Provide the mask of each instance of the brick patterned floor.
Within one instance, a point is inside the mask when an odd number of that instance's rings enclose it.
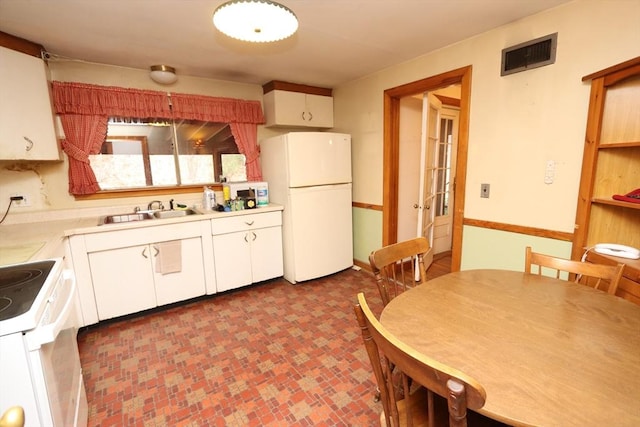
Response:
[[[363,290],[373,308],[379,313],[380,301],[372,274],[363,271],[347,270],[338,274],[293,286],[281,279],[220,295],[216,295],[183,305],[108,322],[80,331],[79,344],[89,406],[89,426],[378,426],[381,405],[373,402],[374,380],[352,309],[357,292]]]

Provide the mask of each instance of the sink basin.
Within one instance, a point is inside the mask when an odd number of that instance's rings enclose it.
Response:
[[[186,216],[191,215],[197,214],[199,213],[191,209],[186,209],[184,210],[178,210],[158,211],[154,212],[154,216],[159,219],[163,219],[170,218]]]
[[[109,215],[104,217],[100,223],[101,224],[113,224],[126,223],[134,221],[141,221],[145,220],[154,219],[154,217],[151,213],[147,212],[137,212],[133,213],[121,214],[113,215]]]

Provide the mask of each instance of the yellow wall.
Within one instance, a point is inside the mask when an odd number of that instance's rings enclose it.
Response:
[[[580,81],[582,76],[640,55],[640,0],[578,0],[493,30],[415,59],[334,88],[335,131],[350,133],[353,138],[353,188],[354,202],[382,205],[383,129],[383,90],[468,65],[473,65],[469,138],[467,191],[465,217],[567,232],[572,232],[574,220],[589,93],[589,85]],[[32,196],[33,206],[17,212],[48,211],[119,205],[132,206],[146,204],[149,198],[78,202],[67,193],[67,161],[55,163],[20,164],[1,163],[0,168],[0,209],[5,210],[9,192],[29,192]],[[52,79],[147,89],[262,100],[261,86],[182,76],[169,88],[155,84],[149,79],[147,71],[74,62],[51,62]],[[495,264],[495,258],[486,256],[486,246],[511,248],[514,255],[500,260],[501,266],[519,269],[524,245],[533,242],[536,250],[542,251],[538,238],[465,227],[463,246],[463,269]],[[558,52],[554,65],[500,78],[500,53],[503,48],[558,31]],[[380,211],[354,208],[354,253],[356,259],[366,263],[368,254],[381,245],[382,215]],[[546,160],[554,160],[557,164],[555,183],[547,185],[543,182]],[[567,243],[542,240],[551,251],[568,254]],[[479,199],[479,183],[491,183],[491,198]],[[258,139],[280,132],[259,127]],[[13,209],[9,217],[19,214]]]
[[[337,130],[351,133],[353,141],[354,201],[368,204],[382,204],[383,126],[383,90],[472,64],[471,104],[465,218],[469,218],[573,233],[590,85],[581,81],[583,76],[640,55],[640,2],[623,0],[578,0],[496,29],[341,86],[334,90]],[[500,76],[501,49],[555,32],[559,33],[556,64],[503,77]],[[483,247],[489,245],[518,246],[518,254],[524,254],[523,243],[535,240],[510,233],[471,234],[465,226],[463,249],[463,266],[478,266],[488,263]],[[556,174],[554,184],[544,184],[546,160],[556,161]],[[382,214],[378,210],[358,215],[370,225]],[[491,183],[491,196],[488,200],[479,197],[481,183]],[[355,241],[372,240],[357,234],[362,228],[355,224]],[[362,248],[355,256],[361,256],[376,247]],[[567,242],[558,244],[565,251]]]
[[[6,222],[19,221],[21,214],[32,214],[36,212],[45,211],[56,214],[50,211],[107,206],[126,206],[129,210],[136,206],[144,207],[150,201],[150,197],[140,197],[100,200],[78,201],[68,193],[68,168],[67,157],[64,153],[62,162],[21,163],[9,162],[1,162],[0,167],[0,208],[4,212],[9,195],[15,193],[30,194],[32,206],[23,208],[12,208]],[[170,92],[191,93],[211,96],[228,97],[250,100],[262,100],[262,86],[178,75],[178,80],[174,85],[166,86],[157,84],[150,79],[148,71],[128,68],[71,61],[53,61],[48,64],[51,80],[70,81],[108,86],[129,87]],[[167,195],[161,197],[167,206],[168,200],[172,198],[182,202],[201,201],[200,192],[192,194]],[[258,130],[258,139],[266,138],[275,134],[272,130],[260,126]]]

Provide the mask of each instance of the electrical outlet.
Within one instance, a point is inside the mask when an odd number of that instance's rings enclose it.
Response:
[[[31,205],[31,198],[30,194],[22,193],[13,193],[9,195],[11,196],[9,197],[22,197],[22,200],[16,200],[12,201],[12,205],[16,207],[30,207]]]
[[[490,192],[490,184],[486,183],[482,183],[484,184],[481,184],[481,193],[480,197],[483,198],[489,198]]]

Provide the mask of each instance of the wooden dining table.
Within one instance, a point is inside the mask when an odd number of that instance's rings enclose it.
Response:
[[[486,389],[487,401],[479,412],[510,425],[531,426],[640,426],[640,307],[628,301],[576,283],[521,272],[497,270],[469,270],[447,274],[431,280],[396,297],[383,309],[380,320],[384,327],[406,344],[438,361],[453,367],[476,379]]]

